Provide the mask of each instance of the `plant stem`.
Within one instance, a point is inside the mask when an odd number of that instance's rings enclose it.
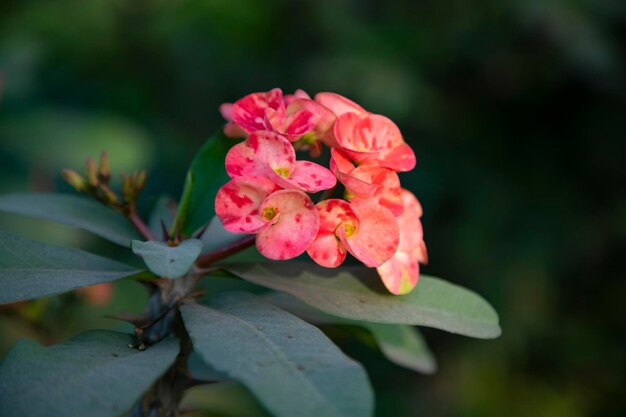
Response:
[[[146,240],[159,240],[152,232],[143,221],[136,213],[133,209],[127,216],[129,220],[133,225]]]
[[[217,261],[237,253],[253,245],[256,237],[255,235],[250,235],[218,250],[201,255],[196,261],[196,266],[200,268],[204,268],[208,267]]]

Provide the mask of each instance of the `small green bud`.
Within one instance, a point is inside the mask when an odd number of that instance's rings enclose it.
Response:
[[[100,180],[105,183],[108,183],[111,175],[109,159],[105,151],[103,151],[100,156],[98,173],[99,175]]]
[[[144,188],[147,177],[147,173],[144,169],[135,174],[134,179],[134,187],[136,191],[137,192],[141,191]]]
[[[99,183],[98,176],[98,169],[96,164],[92,157],[88,157],[86,160],[86,172],[87,178],[89,185],[93,187],[97,187]]]
[[[104,195],[105,199],[108,204],[113,206],[117,205],[119,200],[117,196],[109,187],[105,185],[101,185],[100,189]]]
[[[70,169],[64,169],[62,172],[62,176],[67,183],[71,186],[77,191],[82,192],[87,191],[88,185],[84,178],[74,171]]]
[[[129,175],[122,174],[122,194],[124,202],[129,202],[133,201],[134,197],[134,192],[131,177],[127,176]]]

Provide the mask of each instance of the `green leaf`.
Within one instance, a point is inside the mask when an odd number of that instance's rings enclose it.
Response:
[[[69,226],[81,228],[122,246],[129,247],[132,240],[140,237],[127,220],[120,214],[95,201],[68,194],[42,193],[17,193],[0,195],[0,211],[9,212],[52,221]]]
[[[197,239],[190,239],[182,241],[178,246],[172,247],[163,242],[151,241],[145,242],[134,240],[131,246],[134,253],[142,257],[149,270],[158,276],[172,279],[177,278],[187,273],[202,250],[202,242]]]
[[[229,180],[225,167],[225,158],[226,154],[234,142],[233,139],[226,138],[220,130],[206,141],[194,158],[189,169],[180,202],[178,211],[169,234],[174,234],[179,227],[184,234],[189,235],[194,231],[207,224],[214,214],[214,200],[219,188]]]
[[[0,304],[30,299],[56,294],[78,288],[115,280],[135,274],[141,271],[120,263],[76,249],[41,243],[10,234],[0,230],[0,288]]]
[[[417,328],[407,325],[377,324],[379,323],[365,323],[361,322],[371,333],[385,357],[394,364],[419,372],[426,374],[433,374],[437,368],[436,359],[428,347],[424,338]]]
[[[133,340],[131,335],[109,331],[95,330],[81,334],[64,343],[46,348],[30,340],[20,340],[7,355],[0,367],[0,415],[7,416],[50,417],[71,417],[80,416],[103,417],[117,417],[129,410],[138,399],[160,375],[164,373],[176,358],[179,348],[177,339],[167,339],[142,352],[127,347]]]
[[[254,295],[240,292],[231,292],[222,294],[212,299],[206,307],[192,303],[183,305],[181,309],[185,326],[190,335],[195,349],[205,362],[220,372],[245,385],[272,414],[278,417],[366,417],[372,414],[372,392],[365,372],[361,366],[346,356],[317,328],[280,309],[264,302]]]
[[[285,293],[271,293],[262,295],[263,299],[280,308],[290,312],[304,320],[317,325],[345,325],[361,327],[369,331],[384,356],[392,363],[425,374],[433,374],[437,368],[436,360],[418,329],[413,326],[400,324],[384,324],[353,320],[337,317],[320,311]]]
[[[272,417],[258,402],[245,387],[239,384],[228,382],[196,386],[187,390],[179,409],[196,410],[192,415],[197,416],[224,417]]]
[[[377,323],[420,325],[478,338],[496,338],[501,332],[497,313],[482,297],[471,291],[437,278],[422,276],[416,288],[410,294],[399,296],[391,295],[384,288],[375,270],[362,267],[344,267],[336,269],[328,269],[313,264],[292,262],[277,264],[239,264],[226,267],[227,270],[251,282],[291,294],[308,304],[330,314],[354,320],[359,320]]]

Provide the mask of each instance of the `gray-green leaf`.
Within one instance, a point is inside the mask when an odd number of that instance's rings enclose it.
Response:
[[[173,279],[181,276],[187,273],[202,250],[202,242],[197,239],[189,239],[182,242],[177,246],[171,247],[164,242],[150,241],[145,242],[134,240],[131,246],[134,253],[142,257],[149,270],[155,274],[161,277]]]
[[[246,386],[271,413],[278,417],[365,417],[371,415],[373,404],[372,391],[365,372],[361,366],[346,356],[317,328],[249,293],[232,292],[218,295],[205,306],[189,303],[182,307],[183,320],[197,352],[212,367]]]
[[[426,343],[424,338],[417,328],[407,325],[401,325],[370,323],[361,322],[372,334],[382,352],[387,359],[397,365],[419,372],[426,374],[433,374],[437,368],[437,364],[434,356]]]
[[[0,196],[0,211],[4,211],[47,220],[69,226],[81,228],[119,245],[129,247],[131,240],[139,238],[138,234],[123,216],[95,201],[69,194],[41,193],[17,193],[15,194],[7,194]]]
[[[0,366],[0,416],[61,417],[89,416],[94,417],[117,417],[130,409],[133,404],[174,361],[179,349],[178,339],[167,339],[142,352],[127,347],[134,340],[130,335],[110,331],[94,330],[82,334],[64,343],[46,348],[30,340],[22,340],[13,347]]]
[[[263,299],[311,323],[318,325],[347,325],[365,328],[369,331],[384,356],[392,363],[425,374],[433,374],[437,368],[436,359],[426,343],[425,339],[416,327],[402,324],[384,324],[340,318],[320,311],[285,293],[272,292],[262,296]]]
[[[225,267],[231,272],[251,282],[293,295],[310,305],[333,315],[350,319],[381,323],[405,324],[426,326],[477,338],[493,338],[499,336],[501,332],[497,313],[483,298],[471,291],[437,278],[421,276],[418,285],[411,293],[401,296],[390,295],[384,288],[375,270],[362,267],[345,267],[338,269],[327,269],[310,263],[240,264]]]
[[[0,285],[2,289],[0,293],[0,304],[36,298],[56,294],[78,288],[115,280],[141,272],[136,269],[118,262],[76,249],[41,243],[10,234],[0,230]]]

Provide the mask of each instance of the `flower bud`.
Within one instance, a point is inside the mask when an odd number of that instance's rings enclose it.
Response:
[[[84,178],[74,171],[70,169],[64,169],[62,172],[62,176],[67,183],[71,186],[77,191],[82,192],[87,191],[88,185]]]
[[[122,177],[122,194],[124,202],[128,203],[129,202],[133,201],[134,197],[134,193],[132,181],[130,176],[123,174]]]
[[[98,169],[96,164],[92,157],[88,157],[86,160],[86,172],[87,178],[89,185],[93,187],[97,187],[99,183],[98,176]]]
[[[140,171],[134,175],[134,187],[136,192],[140,191],[144,188],[147,177],[147,173],[145,170],[141,170],[143,171]]]
[[[109,160],[105,151],[103,151],[100,156],[98,172],[99,177],[102,182],[107,183],[108,183],[111,175],[110,168]]]
[[[118,204],[118,198],[116,194],[107,186],[103,184],[102,184],[100,188],[105,198],[106,202],[110,205],[114,206]]]

